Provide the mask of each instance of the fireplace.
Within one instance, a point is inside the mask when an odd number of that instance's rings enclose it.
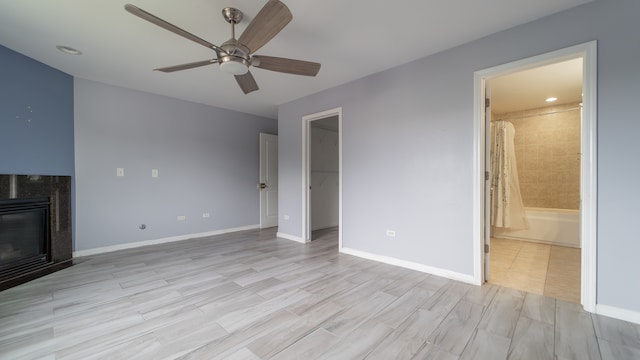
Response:
[[[50,237],[49,233],[50,225],[49,212],[50,202],[48,197],[35,198],[0,200],[0,281],[14,276],[19,273],[32,271],[47,265],[50,260]]]
[[[70,176],[15,175],[0,175],[0,291],[61,269],[71,265],[71,217]]]

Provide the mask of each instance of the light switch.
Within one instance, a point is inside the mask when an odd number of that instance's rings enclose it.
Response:
[[[124,175],[124,168],[117,168],[117,176],[119,177],[123,177]]]
[[[158,169],[152,169],[151,175],[153,178],[157,178],[158,176]]]

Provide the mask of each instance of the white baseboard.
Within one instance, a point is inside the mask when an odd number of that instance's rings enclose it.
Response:
[[[429,266],[417,263],[399,259],[381,255],[374,254],[344,247],[339,252],[363,258],[388,264],[422,272],[442,277],[475,285],[477,285],[474,279],[473,275],[469,275]]]
[[[89,249],[85,250],[75,251],[72,254],[73,258],[98,254],[146,246],[166,243],[187,240],[197,238],[219,235],[234,232],[259,229],[259,224],[252,225],[234,228],[216,230],[207,232],[183,235],[176,236],[158,239],[147,240],[143,241],[108,246]]]
[[[633,323],[640,324],[640,312],[629,310],[624,309],[600,304],[596,304],[595,314],[596,314],[605,316]]]
[[[305,241],[300,237],[295,236],[291,235],[285,233],[277,232],[276,237],[277,237],[293,241],[301,243],[305,243]]]

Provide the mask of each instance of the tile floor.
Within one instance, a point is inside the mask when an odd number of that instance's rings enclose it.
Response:
[[[581,249],[508,239],[492,238],[491,242],[490,283],[572,302],[580,304]]]
[[[0,359],[23,360],[158,359],[285,359],[452,359],[496,360],[507,359],[640,359],[640,325],[585,312],[580,305],[544,296],[490,284],[476,286],[339,253],[337,232],[326,232],[308,245],[277,238],[274,229],[248,231],[125,250],[81,258],[74,266],[22,285],[0,292]]]

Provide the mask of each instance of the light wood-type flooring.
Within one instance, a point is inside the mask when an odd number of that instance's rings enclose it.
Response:
[[[508,239],[491,238],[490,283],[572,302],[580,304],[581,249]]]
[[[640,359],[640,326],[584,312],[579,305],[535,294],[489,284],[480,287],[338,253],[336,232],[326,232],[308,245],[275,238],[275,229],[249,231],[120,251],[82,258],[72,267],[0,293],[0,359],[377,359]]]

